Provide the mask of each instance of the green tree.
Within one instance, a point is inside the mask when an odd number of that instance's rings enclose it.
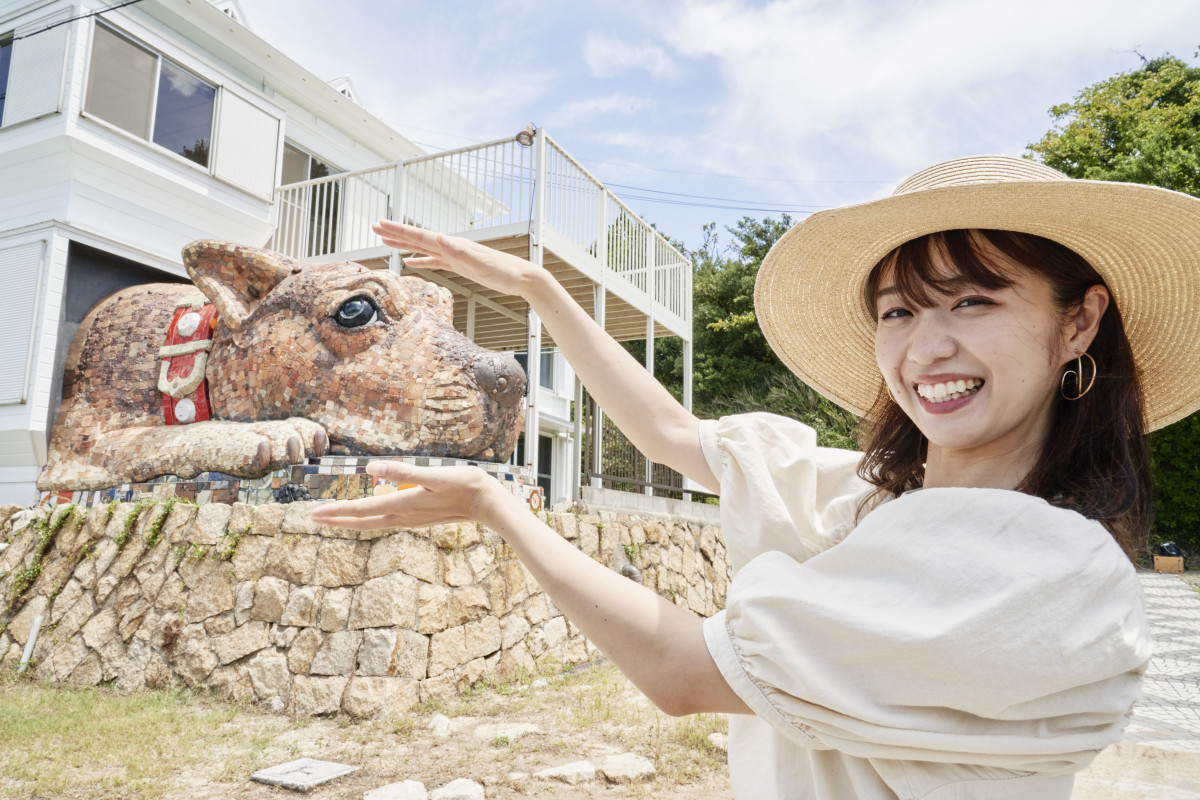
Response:
[[[1055,125],[1039,142],[1029,145],[1029,156],[1072,177],[1150,184],[1200,197],[1200,70],[1171,55],[1144,61],[1142,68],[1112,77],[1084,89],[1073,101],[1050,109]],[[1172,539],[1194,554],[1200,548],[1200,416],[1195,414],[1150,435],[1150,451],[1156,489],[1155,512],[1155,537],[1160,540]]]

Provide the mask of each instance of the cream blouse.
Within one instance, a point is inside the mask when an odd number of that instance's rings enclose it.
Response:
[[[725,610],[704,622],[705,641],[720,671],[755,715],[731,717],[729,758],[733,787],[739,799],[808,798],[815,800],[1067,799],[1075,773],[1122,735],[1150,653],[1150,637],[1140,585],[1129,561],[1102,525],[1031,496],[1006,490],[953,488],[920,490],[880,504],[855,524],[855,513],[871,488],[855,475],[861,453],[818,448],[812,428],[782,417],[754,414],[701,422],[701,446],[721,489],[721,522],[734,575]]]

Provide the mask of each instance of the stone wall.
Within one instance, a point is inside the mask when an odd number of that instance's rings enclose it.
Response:
[[[298,715],[344,712],[362,716],[401,712],[431,697],[446,698],[480,680],[513,681],[535,672],[594,659],[598,652],[557,609],[494,531],[472,524],[363,532],[318,527],[307,519],[311,503],[251,505],[195,504],[170,501],[98,505],[89,511],[66,504],[47,511],[0,508],[0,624],[0,666],[16,668],[36,617],[44,616],[29,667],[38,678],[86,684],[111,683],[123,691],[183,684],[209,688],[222,697]],[[551,527],[601,563],[617,570],[632,562],[645,585],[701,615],[720,609],[730,575],[718,527],[710,522],[603,512],[594,515],[568,512],[541,515]]]

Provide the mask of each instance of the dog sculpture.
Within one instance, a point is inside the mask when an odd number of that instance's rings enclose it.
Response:
[[[507,461],[522,426],[525,374],[512,356],[483,349],[452,328],[453,301],[449,291],[424,280],[349,263],[306,264],[267,250],[203,239],[183,248],[183,261],[194,284],[154,284],[131,287],[106,298],[87,315],[72,342],[65,369],[62,403],[51,438],[48,461],[36,484],[41,491],[97,489],[171,474],[186,478],[211,470],[248,478],[324,453],[429,455],[493,461]]]

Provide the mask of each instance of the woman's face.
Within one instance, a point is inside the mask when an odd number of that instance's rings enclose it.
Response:
[[[989,460],[989,465],[1002,472],[1038,455],[1047,434],[1052,403],[1059,388],[1061,365],[1075,356],[1047,280],[992,250],[990,256],[1014,281],[1010,287],[989,290],[963,283],[947,295],[930,292],[934,305],[926,309],[903,301],[888,274],[881,278],[876,296],[877,317],[876,355],[884,380],[897,403],[929,441],[928,461],[942,464],[947,457]],[[959,272],[941,256],[943,263],[933,263],[938,275],[954,276]]]

